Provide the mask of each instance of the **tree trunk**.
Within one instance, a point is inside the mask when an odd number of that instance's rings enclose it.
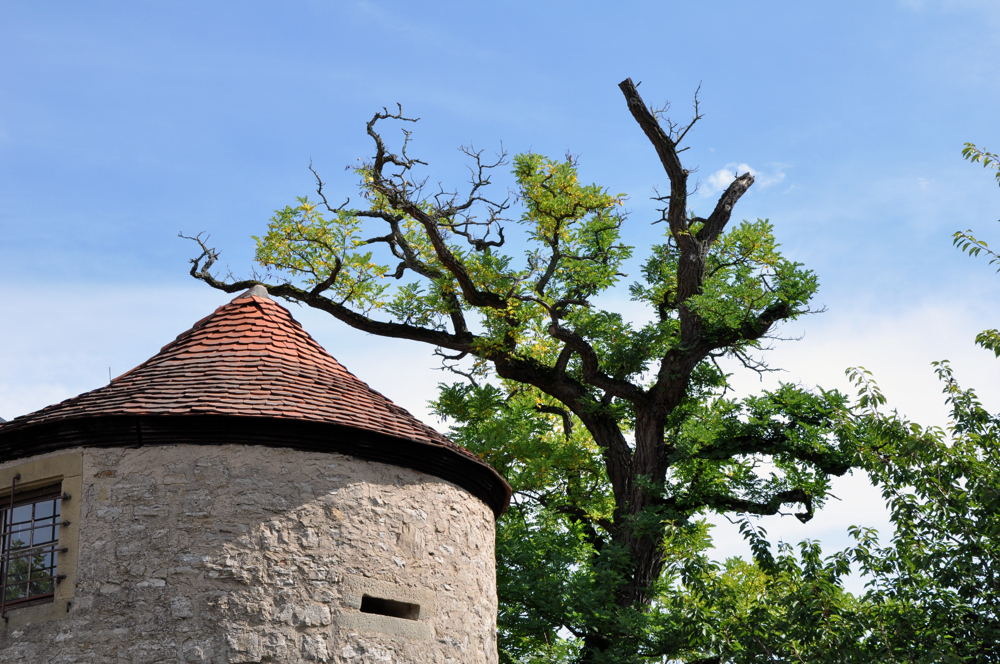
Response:
[[[628,583],[617,592],[616,603],[622,607],[647,607],[652,600],[651,586],[658,579],[664,564],[663,545],[664,525],[660,521],[652,528],[641,526],[637,532],[636,521],[642,519],[642,513],[657,506],[662,500],[661,492],[667,469],[665,460],[663,418],[639,409],[635,430],[635,448],[627,491],[624,496],[616,496],[617,509],[615,516],[616,526],[622,525],[619,536],[630,552],[634,568]]]
[[[659,490],[663,486],[667,469],[663,433],[663,418],[652,415],[644,407],[637,418],[635,430],[635,449],[628,455],[623,454],[612,438],[623,439],[616,421],[613,427],[603,427],[594,418],[584,422],[603,450],[616,504],[611,535],[611,543],[628,552],[629,560],[624,582],[613,589],[612,595],[616,606],[622,609],[642,612],[650,606],[654,598],[652,588],[662,572],[665,562],[663,543],[665,528],[664,523],[653,520],[650,528],[649,517],[643,518],[643,512],[656,507],[662,500]],[[605,630],[584,635],[585,662],[605,661],[599,655],[634,639],[625,628],[610,633]]]

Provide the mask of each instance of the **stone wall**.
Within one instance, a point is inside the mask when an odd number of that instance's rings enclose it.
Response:
[[[129,449],[83,449],[83,479],[76,588],[67,613],[49,622],[21,624],[14,609],[6,627],[0,621],[0,662],[141,664],[190,662],[247,663],[267,662],[408,663],[496,663],[495,631],[494,514],[479,499],[450,483],[407,469],[335,455],[265,447],[180,445]],[[386,606],[410,610],[409,619],[384,615]]]

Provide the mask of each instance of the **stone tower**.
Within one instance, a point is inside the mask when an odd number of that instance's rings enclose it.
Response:
[[[0,425],[0,507],[5,535],[1,541],[0,663],[170,664],[183,662],[496,663],[494,524],[510,498],[510,488],[490,466],[421,422],[355,377],[317,344],[285,310],[257,286],[199,322],[143,364],[101,388]]]

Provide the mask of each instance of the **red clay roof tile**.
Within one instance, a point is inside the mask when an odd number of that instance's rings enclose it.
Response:
[[[265,416],[331,423],[450,448],[472,458],[478,458],[423,423],[354,376],[312,339],[286,309],[269,298],[240,296],[196,323],[146,362],[114,379],[110,384],[0,425],[2,429],[10,430],[60,420],[123,414],[163,415],[219,413],[228,415]]]

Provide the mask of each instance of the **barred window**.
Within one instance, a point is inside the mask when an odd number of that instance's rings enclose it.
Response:
[[[57,572],[58,555],[66,550],[59,548],[59,528],[67,524],[61,520],[62,493],[61,482],[42,487],[20,490],[14,485],[9,495],[0,499],[0,612],[5,617],[10,609],[52,601],[56,587],[61,579]]]

